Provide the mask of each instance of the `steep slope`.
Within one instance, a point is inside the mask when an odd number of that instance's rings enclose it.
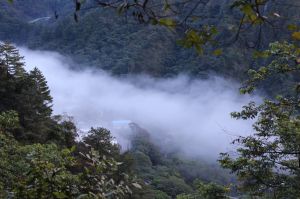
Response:
[[[199,11],[204,17],[199,20],[199,26],[206,24],[218,26],[217,46],[222,48],[223,54],[216,56],[211,53],[210,47],[206,48],[207,52],[203,55],[197,54],[194,49],[185,49],[176,43],[182,36],[182,32],[170,30],[164,27],[141,24],[129,17],[119,16],[114,10],[101,8],[91,9],[84,9],[79,15],[79,20],[77,24],[73,17],[74,5],[72,1],[50,0],[39,1],[35,0],[27,1],[17,0],[12,6],[2,2],[0,6],[0,40],[5,40],[24,45],[34,49],[39,49],[57,51],[64,55],[69,56],[83,67],[95,67],[104,69],[115,75],[138,74],[143,73],[158,77],[167,77],[176,75],[180,73],[186,73],[194,77],[207,78],[211,73],[241,81],[246,77],[249,68],[254,68],[265,63],[253,60],[253,52],[267,47],[269,42],[277,40],[290,40],[290,34],[285,27],[294,21],[287,21],[285,17],[281,17],[279,21],[274,21],[274,27],[267,24],[262,26],[250,27],[241,33],[240,39],[236,42],[236,35],[241,15],[238,9],[234,10],[230,8],[233,0],[222,1],[218,0],[210,0],[205,9]],[[269,13],[275,12],[290,18],[297,18],[297,11],[300,7],[290,7],[287,11],[285,4],[269,4],[265,11]],[[284,90],[280,82],[267,88],[269,94],[273,90],[280,89]],[[42,17],[51,17],[46,20],[38,20],[34,23],[28,22]],[[253,44],[260,44],[253,48]]]
[[[5,17],[0,17],[0,36],[0,40],[7,40],[26,45],[35,49],[53,50],[72,57],[76,62],[104,69],[110,71],[114,74],[125,74],[144,73],[156,76],[169,76],[183,72],[198,76],[205,77],[211,72],[227,76],[231,76],[235,73],[243,74],[247,69],[240,67],[242,53],[238,56],[234,52],[218,57],[207,55],[200,56],[192,50],[187,50],[176,44],[176,42],[180,37],[180,32],[175,32],[163,27],[139,24],[130,18],[127,19],[117,15],[114,11],[105,9],[89,9],[81,13],[77,24],[73,18],[72,3],[64,5],[61,1],[42,1],[39,6],[32,10],[35,6],[27,9],[29,3],[36,6],[37,3],[27,2],[19,0],[13,5],[0,5],[5,9],[10,6],[5,13]],[[218,25],[224,29],[220,19],[225,15],[228,15],[226,7],[226,2],[220,2],[215,0],[210,3],[207,10],[204,14],[210,16],[202,22]],[[38,21],[35,23],[28,23],[28,22],[41,17],[52,17],[51,19]],[[230,37],[231,33],[227,30],[219,37]],[[54,19],[55,12],[59,13],[59,19]],[[6,24],[13,24],[18,22],[17,26],[6,26]],[[232,57],[239,57],[233,60]],[[58,12],[56,8],[60,8]]]

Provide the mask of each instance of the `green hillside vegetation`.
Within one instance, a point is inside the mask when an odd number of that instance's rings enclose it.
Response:
[[[228,198],[234,196],[241,198],[280,198],[297,199],[300,195],[300,147],[299,86],[300,50],[299,6],[296,0],[287,1],[255,0],[238,0],[226,1],[216,0],[206,4],[201,14],[209,16],[190,24],[194,27],[183,31],[179,22],[182,16],[176,15],[166,19],[151,18],[157,25],[152,25],[130,18],[125,21],[124,12],[136,7],[122,7],[119,17],[110,9],[83,9],[81,1],[75,1],[77,7],[71,8],[73,4],[55,0],[61,17],[54,18],[40,21],[36,23],[28,23],[35,18],[54,15],[49,6],[50,1],[45,0],[40,2],[38,11],[34,11],[34,5],[24,1],[13,1],[18,7],[1,1],[0,24],[0,39],[23,44],[35,49],[55,50],[73,58],[76,62],[105,70],[115,75],[140,74],[144,73],[157,77],[167,77],[186,72],[194,78],[204,78],[211,74],[215,74],[245,82],[240,93],[265,92],[265,99],[260,103],[249,102],[241,111],[232,113],[233,118],[247,120],[256,120],[253,126],[254,134],[238,138],[232,142],[237,146],[234,153],[225,152],[220,155],[219,162],[225,170],[200,160],[191,160],[175,152],[169,153],[162,151],[151,138],[149,133],[136,124],[132,125],[131,149],[121,154],[120,147],[114,143],[109,131],[102,128],[91,128],[86,137],[79,141],[76,140],[78,131],[70,116],[52,116],[52,99],[45,78],[37,68],[29,72],[24,71],[22,58],[11,44],[1,44],[0,49],[0,184],[0,197],[5,198],[182,198]],[[47,12],[39,12],[45,8]],[[228,169],[233,175],[228,174]]]
[[[206,78],[210,75],[218,75],[242,82],[247,76],[248,69],[256,69],[266,61],[256,60],[259,51],[267,48],[269,43],[275,41],[290,40],[290,32],[287,27],[291,28],[297,18],[297,7],[289,6],[298,3],[291,0],[290,4],[286,5],[281,1],[277,4],[268,3],[268,16],[272,23],[264,22],[252,25],[245,21],[244,28],[237,37],[239,24],[245,10],[236,4],[236,8],[231,8],[235,1],[210,0],[203,9],[199,8],[203,17],[192,22],[196,28],[201,28],[207,25],[216,27],[213,45],[203,46],[203,54],[199,55],[192,44],[179,44],[185,33],[180,27],[176,30],[172,30],[164,25],[141,24],[131,16],[125,16],[112,9],[98,7],[91,9],[86,9],[92,6],[94,1],[85,2],[78,14],[78,23],[74,19],[74,5],[72,1],[46,0],[36,3],[18,0],[11,4],[1,1],[0,24],[0,40],[8,41],[27,46],[33,49],[52,50],[71,57],[81,67],[94,67],[103,69],[115,75],[140,74],[146,74],[157,77],[171,77],[183,73],[195,78]],[[267,82],[260,85],[268,95],[272,95],[273,91],[281,90],[285,92],[285,77]],[[33,23],[28,22],[41,17],[52,17],[48,20],[43,20]],[[273,19],[273,14],[278,12],[285,17]]]
[[[247,56],[246,51],[236,50],[236,47],[223,49],[228,53],[218,56],[213,56],[210,54],[206,54],[200,57],[196,51],[184,49],[176,41],[180,39],[182,34],[181,31],[170,31],[168,28],[154,25],[141,25],[133,19],[129,17],[125,18],[108,9],[95,9],[85,10],[80,13],[80,19],[78,23],[75,22],[72,13],[69,9],[62,9],[60,5],[55,6],[61,10],[62,14],[58,19],[54,19],[54,11],[48,8],[52,7],[42,8],[36,10],[46,10],[39,17],[51,16],[51,20],[33,24],[27,23],[38,16],[28,16],[23,13],[16,14],[9,10],[13,9],[6,5],[8,9],[5,13],[5,17],[1,20],[3,23],[0,32],[0,39],[6,41],[10,41],[25,45],[34,49],[53,50],[72,57],[75,62],[94,67],[98,67],[117,75],[146,73],[158,77],[173,76],[180,73],[187,73],[196,77],[206,77],[211,73],[221,74],[225,76],[233,77],[237,73],[243,75],[247,72],[246,63],[251,60]],[[230,18],[232,15],[226,4],[222,6],[229,11],[224,13],[220,5],[213,3],[206,11],[210,17],[206,21],[214,25],[219,26],[222,31],[219,37],[228,40],[234,36],[234,32],[230,32],[221,19],[225,15]],[[17,27],[6,27],[5,24],[10,24],[15,20],[22,24]],[[15,1],[22,5],[28,5],[27,2]],[[7,34],[14,31],[15,35]],[[21,28],[24,32],[16,31]],[[18,17],[23,14],[27,17]],[[244,63],[244,67],[239,66]],[[45,2],[40,5],[46,4]]]
[[[70,117],[63,115],[52,115],[52,100],[47,83],[41,72],[36,68],[29,72],[25,72],[23,60],[20,56],[17,49],[8,43],[0,45],[1,80],[0,89],[0,156],[1,160],[0,167],[0,198],[115,198],[173,198],[180,194],[195,192],[193,185],[195,180],[212,181],[222,184],[228,184],[234,180],[229,174],[215,165],[211,166],[201,161],[191,161],[177,155],[163,153],[158,146],[151,142],[150,134],[136,125],[132,126],[134,133],[131,142],[132,148],[124,153],[120,153],[120,146],[114,143],[109,131],[103,128],[92,128],[82,140],[76,141],[78,130]]]

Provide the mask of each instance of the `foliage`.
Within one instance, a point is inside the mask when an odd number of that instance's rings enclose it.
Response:
[[[41,72],[36,68],[29,72],[24,71],[24,63],[16,48],[9,44],[0,44],[0,93],[1,97],[0,104],[0,198],[126,198],[132,194],[132,188],[141,189],[140,185],[135,181],[135,177],[127,174],[129,168],[124,167],[120,161],[116,161],[122,157],[118,146],[112,142],[112,136],[108,130],[101,128],[92,128],[89,135],[79,143],[75,140],[78,130],[70,116],[52,116],[52,98],[46,80]],[[129,160],[125,163],[129,167]]]
[[[216,2],[208,4],[201,12],[209,17],[201,19],[197,18],[199,23],[195,28],[185,31],[179,28],[171,31],[163,26],[151,25],[146,26],[138,23],[130,17],[124,18],[116,15],[109,10],[101,8],[97,9],[88,9],[89,5],[87,0],[87,6],[80,7],[84,9],[79,13],[80,19],[77,24],[70,15],[71,11],[58,3],[56,7],[61,11],[61,16],[55,20],[52,7],[56,3],[47,2],[38,3],[44,5],[43,12],[38,16],[32,16],[23,11],[19,6],[23,5],[25,10],[27,3],[22,1],[16,1],[15,4],[5,7],[7,16],[0,19],[0,40],[16,42],[34,49],[54,50],[71,57],[75,61],[81,64],[95,67],[103,69],[115,75],[137,74],[144,73],[158,77],[167,77],[176,75],[180,73],[186,73],[194,77],[206,77],[211,73],[215,73],[235,78],[242,78],[247,70],[246,66],[251,57],[251,53],[247,53],[234,46],[229,49],[227,44],[235,35],[228,27],[235,23],[228,19],[235,20],[226,2]],[[15,24],[13,8],[18,11],[24,16],[16,18],[23,22],[26,27],[21,28],[26,33],[19,33],[19,29],[10,27],[10,31],[15,33],[10,35],[6,24]],[[31,24],[26,22],[34,19],[47,16],[53,17],[47,21],[43,21]],[[192,49],[183,49],[182,46],[196,48],[200,51],[197,52]],[[73,6],[72,1],[64,1],[69,3],[69,8]],[[216,39],[222,41],[218,43],[214,41]],[[219,43],[226,43],[226,45],[219,45]],[[221,48],[226,53],[221,53]],[[222,21],[223,18],[227,20],[226,22]],[[202,50],[203,54],[199,56]],[[202,8],[202,4],[198,9]]]
[[[173,198],[177,195],[181,193],[188,193],[192,192],[192,190],[190,186],[186,184],[184,180],[179,177],[175,176],[170,176],[166,177],[162,176],[156,176],[153,181],[153,185],[158,189],[166,193]]]
[[[112,176],[118,171],[118,167],[121,163],[114,160],[115,159],[109,158],[107,159],[105,156],[101,157],[98,152],[92,149],[89,154],[82,154],[87,161],[87,167],[86,165],[83,172],[80,177],[83,182],[81,185],[81,188],[85,194],[81,195],[81,197],[92,198],[125,198],[127,194],[131,194],[132,192],[129,186],[133,187],[134,186],[139,187],[139,185],[134,182],[131,185],[130,182],[131,178],[127,174],[123,173],[118,173],[118,177],[123,180],[115,181]]]
[[[14,130],[12,129],[18,128],[19,122],[18,116],[17,112],[13,111],[8,111],[6,112],[2,112],[0,115],[0,131],[4,132],[7,131]]]
[[[133,164],[133,170],[141,180],[143,180],[142,184],[144,189],[134,192],[133,196],[138,198],[139,195],[142,198],[152,198],[153,192],[158,190],[172,198],[179,194],[186,194],[186,195],[194,193],[196,188],[193,184],[193,181],[198,178],[204,181],[208,181],[223,184],[227,184],[234,181],[232,177],[226,173],[226,171],[220,169],[217,165],[207,164],[203,161],[199,160],[191,160],[181,155],[174,153],[173,151],[169,152],[163,151],[157,146],[156,146],[149,133],[145,130],[136,125],[132,125],[134,132],[132,139],[130,153],[134,161]]]
[[[61,150],[55,145],[44,145],[38,144],[22,146],[12,138],[8,137],[1,133],[1,144],[0,148],[1,164],[0,168],[1,172],[1,180],[0,184],[2,184],[1,194],[15,198],[58,198],[54,196],[60,193],[70,197],[76,194],[76,187],[72,186],[76,183],[76,176],[71,174],[67,169],[67,166],[74,164],[74,159],[70,155],[71,150]]]
[[[50,131],[46,138],[48,142],[53,142],[61,146],[67,147],[70,148],[76,144],[75,138],[78,136],[79,131],[74,122],[73,118],[67,115],[56,115],[51,118]]]
[[[218,184],[198,182],[194,191],[189,181],[202,175],[192,171],[198,164],[187,163],[169,154],[164,154],[144,135],[133,138],[132,149],[127,155],[122,156],[117,145],[112,144],[113,139],[106,129],[91,129],[90,134],[80,144],[74,140],[78,130],[72,121],[50,116],[52,112],[51,106],[52,100],[45,78],[38,69],[28,72],[24,71],[22,59],[15,48],[5,43],[0,49],[0,124],[2,145],[0,147],[1,162],[0,167],[3,178],[0,182],[0,196],[6,197],[45,198],[65,198],[77,196],[84,198],[112,198],[125,197],[131,193],[130,185],[140,188],[125,171],[130,170],[132,159],[134,172],[140,177],[140,183],[148,189],[136,191],[136,196],[164,198],[173,197],[181,193],[178,198],[198,197],[203,198],[223,198],[228,189]],[[263,26],[270,23],[289,10],[278,14],[276,4],[269,0],[235,0],[231,7],[240,9],[238,14],[224,8],[224,3],[220,3],[219,7],[207,6],[199,7],[200,2],[193,6],[177,5],[166,1],[162,2],[163,11],[149,8],[152,4],[146,1],[110,2],[98,1],[100,6],[116,8],[119,14],[127,15],[130,11],[139,24],[148,22],[161,27],[144,27],[138,31],[136,24],[119,27],[124,22],[105,12],[87,11],[79,14],[83,6],[83,1],[75,1],[74,21],[79,22],[78,17],[82,16],[82,27],[77,24],[70,18],[65,18],[54,23],[50,20],[47,26],[40,24],[29,24],[28,20],[39,15],[27,13],[16,13],[25,19],[11,18],[6,11],[1,12],[0,38],[16,41],[26,41],[30,46],[54,50],[58,49],[78,59],[87,61],[115,74],[146,73],[156,76],[168,76],[183,72],[187,72],[197,76],[206,76],[210,71],[241,79],[247,69],[240,66],[250,63],[250,54],[237,45],[230,46],[225,42],[239,39],[242,32],[247,47],[261,48],[275,38],[270,36],[266,39],[262,35]],[[237,157],[223,152],[220,161],[222,166],[235,172],[241,181],[240,188],[252,196],[276,198],[295,198],[299,196],[300,141],[299,132],[299,49],[297,45],[300,37],[298,24],[289,24],[288,29],[294,44],[286,42],[276,42],[271,44],[269,50],[261,52],[255,52],[255,56],[269,59],[257,64],[268,63],[267,66],[256,69],[255,64],[249,72],[250,78],[240,92],[249,93],[263,85],[271,87],[272,91],[280,95],[275,98],[267,99],[259,106],[252,102],[241,111],[231,115],[238,119],[256,119],[254,126],[255,133],[249,136],[237,138],[234,142],[241,146],[237,151]],[[181,37],[178,43],[187,48],[195,48],[198,53],[204,55],[200,58],[190,50],[182,51],[172,43]],[[282,93],[277,90],[278,86],[270,86],[264,82],[273,81],[275,77],[284,89]],[[236,18],[241,18],[236,36],[230,31]],[[207,19],[189,14],[190,10],[195,11],[205,7],[201,12]],[[211,44],[210,49],[218,58],[204,54],[204,47]],[[124,166],[114,159],[121,159],[126,157],[128,161]],[[29,144],[24,146],[10,136],[10,132],[21,142]],[[222,42],[223,51],[217,46],[216,39]],[[75,151],[64,148],[79,145]],[[94,18],[111,18],[110,22]],[[121,32],[127,32],[125,38],[119,37]],[[27,5],[26,10],[34,4],[27,3],[18,5]],[[248,41],[253,35],[257,42]],[[256,28],[254,32],[248,31],[250,27]],[[165,27],[177,33],[165,31]],[[163,15],[155,15],[158,10]],[[50,144],[32,144],[37,142]],[[16,31],[20,26],[23,31]],[[106,45],[107,38],[111,45]],[[286,37],[284,32],[279,36]],[[43,0],[42,5],[49,2]],[[141,33],[147,36],[140,37]],[[210,18],[217,15],[216,19]],[[118,27],[117,31],[111,30]]]
[[[213,183],[205,183],[199,180],[196,180],[194,184],[195,184],[196,188],[196,193],[190,194],[181,194],[176,196],[176,199],[192,199],[190,198],[197,199],[215,199],[230,198],[226,195],[229,190],[229,189],[223,186]]]
[[[120,152],[120,146],[113,141],[115,141],[108,130],[104,128],[100,128],[94,129],[96,128],[91,128],[91,129],[85,137],[83,138],[83,142],[88,145],[95,149],[99,154],[109,157],[116,157]]]
[[[42,142],[46,138],[41,134],[46,134],[48,131],[48,124],[50,121],[52,111],[51,107],[52,101],[52,97],[50,96],[50,92],[45,79],[39,70],[35,68],[34,70],[29,73],[26,72],[24,68],[23,58],[19,54],[18,50],[13,46],[7,43],[0,44],[0,111],[7,111],[12,110],[17,111],[20,123],[20,128],[14,131],[15,136],[25,141],[31,139]],[[24,131],[21,134],[20,131]]]
[[[112,176],[118,169],[118,163],[112,159],[104,159],[99,156],[97,152],[92,149],[88,154],[82,154],[86,161],[82,162],[78,161],[78,157],[73,154],[74,148],[70,149],[60,149],[56,144],[49,144],[45,145],[37,144],[21,146],[15,141],[1,134],[1,144],[0,148],[1,164],[0,168],[1,172],[1,179],[0,184],[2,185],[0,193],[4,196],[10,196],[14,198],[73,198],[77,197],[86,198],[125,198],[127,194],[132,192],[129,186],[134,187],[130,182],[130,178],[124,174],[123,181],[115,182]],[[80,166],[83,167],[82,171],[73,173],[72,168]]]
[[[265,195],[275,198],[296,198],[300,195],[299,191],[300,177],[300,153],[299,114],[298,83],[295,83],[289,94],[284,96],[279,96],[275,99],[265,99],[262,104],[257,105],[253,102],[249,103],[241,112],[236,112],[232,113],[233,117],[239,119],[256,119],[253,128],[256,132],[249,136],[237,138],[233,143],[240,145],[237,151],[238,156],[232,156],[227,153],[223,153],[220,160],[223,167],[228,168],[237,174],[242,183],[241,189],[253,195],[261,196]],[[299,55],[296,45],[276,42],[270,45],[270,49],[266,53],[271,57],[271,61],[266,67],[262,67],[255,71],[250,71],[250,78],[242,92],[251,92],[259,82],[268,79],[271,75],[284,74],[290,74],[294,75],[298,74],[299,64],[297,61]]]
[[[216,28],[215,27],[211,27],[205,26],[200,30],[196,30],[190,29],[192,30],[188,30],[184,38],[178,42],[183,46],[183,47],[188,48],[194,47],[199,54],[203,54],[203,47],[206,43],[211,42],[213,42],[213,37],[218,33]]]
[[[198,181],[195,182],[195,186],[197,187],[197,191],[200,195],[203,198],[212,199],[216,198],[215,199],[227,198],[227,196],[225,195],[229,190],[226,188],[220,185],[213,183],[208,183],[206,184],[198,180]]]
[[[16,0],[14,4],[2,5],[4,11],[0,23],[0,39],[21,43],[35,49],[55,50],[71,57],[77,62],[100,68],[117,75],[144,73],[160,77],[167,77],[176,75],[180,73],[186,73],[195,77],[205,78],[211,73],[233,78],[239,81],[246,77],[246,72],[253,63],[251,48],[261,49],[267,46],[270,41],[274,41],[280,38],[286,39],[289,34],[287,29],[283,28],[275,31],[275,27],[297,26],[295,22],[286,20],[286,15],[290,18],[296,17],[297,7],[291,6],[297,1],[289,0],[290,4],[284,2],[278,3],[270,0],[264,1],[244,0],[222,1],[221,0],[177,2],[162,1],[154,12],[160,14],[148,20],[153,24],[159,24],[163,26],[151,25],[145,26],[140,24],[138,19],[148,13],[142,12],[145,7],[139,7],[143,10],[135,10],[140,2],[131,1],[127,2],[117,1],[108,1],[103,4],[97,4],[93,1],[57,1],[43,0],[38,3],[26,2]],[[52,17],[48,20],[35,23],[28,23],[28,21],[45,16]],[[281,85],[281,80],[278,84],[273,82],[271,91],[277,90]],[[108,9],[109,7],[120,11],[121,17],[116,15]],[[73,11],[75,11],[80,19],[77,24],[73,18]],[[152,11],[152,1],[145,0],[147,7]],[[165,27],[173,26],[174,22],[177,28],[168,31]],[[181,46],[194,48],[198,51],[182,49]],[[7,27],[7,24],[16,24],[23,23],[16,28],[13,26]],[[159,19],[162,13],[169,15]],[[280,9],[280,18],[276,15]],[[29,5],[35,5],[36,9],[30,7]],[[175,44],[177,40],[181,47]],[[113,8],[110,3],[116,4]],[[74,6],[80,3],[80,7]]]

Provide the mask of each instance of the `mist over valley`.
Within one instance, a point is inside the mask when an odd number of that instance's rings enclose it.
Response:
[[[300,199],[300,47],[299,2],[294,0],[100,0],[4,0],[0,2],[0,199],[180,199]]]
[[[103,70],[98,70],[91,67],[80,67],[85,69],[75,70],[70,60],[55,52],[35,51],[22,47],[19,52],[25,57],[26,69],[29,70],[36,66],[42,71],[48,82],[54,100],[53,107],[55,115],[65,113],[74,117],[77,124],[83,131],[87,131],[90,127],[104,127],[110,129],[119,142],[126,148],[130,145],[128,140],[130,136],[126,135],[131,132],[114,131],[113,122],[123,122],[130,121],[137,124],[148,131],[153,139],[163,148],[169,150],[179,150],[188,156],[212,159],[217,158],[220,152],[230,150],[230,142],[239,136],[250,134],[252,130],[251,121],[238,121],[230,117],[231,112],[241,110],[242,106],[252,100],[258,101],[258,97],[243,96],[239,94],[239,84],[221,77],[212,76],[207,79],[192,79],[185,75],[165,79],[152,77],[144,75],[133,75],[125,77],[112,76]]]

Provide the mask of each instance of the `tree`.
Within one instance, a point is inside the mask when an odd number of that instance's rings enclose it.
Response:
[[[47,141],[49,142],[53,142],[61,146],[68,147],[66,148],[70,148],[73,146],[77,145],[76,139],[80,130],[77,127],[74,122],[74,118],[67,115],[54,115],[56,116],[52,116],[50,124],[50,130],[47,136]]]
[[[8,43],[3,43],[5,44],[0,43],[0,71],[1,76],[7,76],[5,77],[12,76],[18,78],[23,77],[25,73],[25,69],[22,67],[24,66],[23,57],[22,58],[19,54],[19,51],[13,46]]]
[[[199,54],[203,54],[204,50],[213,49],[211,53],[217,56],[222,55],[222,51],[218,46],[218,42],[227,45],[224,43],[233,43],[240,39],[248,48],[260,48],[263,44],[264,39],[268,41],[268,34],[274,33],[279,26],[283,24],[285,20],[278,12],[278,7],[282,6],[280,11],[284,12],[286,7],[298,7],[297,1],[291,0],[287,3],[280,0],[237,0],[227,1],[197,0],[193,0],[185,1],[181,0],[174,2],[161,0],[147,0],[137,1],[133,0],[125,1],[121,0],[117,1],[109,0],[97,0],[93,2],[88,2],[77,0],[74,3],[74,21],[79,22],[79,11],[99,7],[110,8],[116,10],[118,14],[127,17],[131,16],[140,23],[164,26],[171,30],[175,30],[181,33],[181,38],[179,42],[183,47],[194,48]],[[234,9],[239,10],[239,13],[235,13],[232,17],[229,17],[231,21],[238,24],[234,38],[220,37],[221,33],[218,28],[225,32],[225,29],[210,22],[216,17],[211,9],[207,10],[208,6],[216,2],[226,9]],[[251,27],[252,31],[248,31]],[[223,16],[227,18],[229,16]],[[226,42],[221,40],[227,40]]]
[[[252,195],[267,196],[278,198],[288,197],[289,198],[297,197],[299,194],[299,170],[300,164],[299,123],[299,84],[294,84],[295,90],[289,89],[287,93],[274,99],[268,99],[262,104],[257,106],[254,102],[244,107],[243,111],[239,113],[232,113],[233,117],[244,119],[250,119],[257,118],[254,128],[256,133],[250,136],[237,138],[234,142],[243,145],[237,151],[239,156],[233,158],[228,154],[223,154],[220,161],[225,168],[229,168],[239,176],[242,181],[242,188]],[[199,8],[199,5],[206,5],[207,1],[199,1],[192,7],[186,6],[184,2],[182,7],[166,1],[157,7],[163,6],[165,10],[158,15],[158,9],[153,8],[155,2],[146,0],[141,2],[133,1],[114,1],[110,2],[96,1],[100,6],[107,7],[111,7],[126,15],[130,11],[137,20],[142,23],[147,22],[164,26],[173,29],[180,28],[182,24],[186,25],[185,37],[180,41],[181,45],[189,48],[194,47],[199,53],[203,52],[203,46],[208,43],[213,43],[217,31],[215,27],[196,23],[200,28],[196,28],[186,22],[195,17],[187,12],[183,12],[183,21],[181,24],[182,17],[178,16],[178,9],[186,7],[193,11]],[[273,43],[269,51],[262,54],[269,56],[272,61],[267,67],[261,67],[258,71],[252,70],[250,72],[251,78],[243,92],[249,92],[253,90],[256,83],[267,78],[275,73],[284,74],[293,73],[292,77],[297,80],[299,64],[299,48],[294,45],[283,43]],[[259,29],[258,42],[261,38],[262,24],[269,24],[271,16],[274,18],[281,16],[277,13],[267,13],[263,12],[266,5],[273,1],[268,0],[264,1],[240,0],[236,0],[232,7],[240,8],[243,16],[238,30],[237,37],[239,36],[243,27],[258,25]],[[31,116],[32,111],[30,102],[26,102],[20,110],[20,121],[29,133],[29,137],[38,140],[43,140],[43,137],[34,138],[38,129],[42,132],[46,132],[44,125],[31,126],[35,118]],[[111,138],[107,137],[99,140],[109,145],[102,145],[98,143],[98,138],[89,140],[95,146],[99,146],[98,151],[106,149],[100,153],[110,153],[110,149],[106,150],[110,145]],[[4,77],[13,76],[23,76],[16,68],[11,70],[8,66]],[[82,8],[82,1],[74,1],[76,12],[74,17],[77,22],[78,18],[77,12]],[[293,33],[293,39],[299,40],[300,36],[299,30]],[[160,163],[160,159],[153,157],[153,162]],[[202,185],[201,192],[207,192],[206,187]],[[16,84],[17,89],[23,88],[21,84]],[[28,96],[36,91],[34,90],[27,92]],[[162,183],[171,184],[168,179],[166,180]],[[220,50],[216,49],[215,54],[220,54]],[[252,47],[261,46],[255,44],[248,47]],[[27,96],[21,93],[21,97]],[[172,182],[176,180],[172,178]]]
[[[83,142],[96,150],[99,154],[110,157],[114,157],[120,153],[120,145],[116,144],[114,139],[109,130],[108,130],[104,128],[91,128],[91,129],[88,133],[88,135],[83,138]]]
[[[5,132],[10,131],[14,129],[19,127],[19,122],[18,113],[17,113],[14,111],[8,111],[6,112],[2,112],[0,115],[0,131]]]
[[[175,196],[182,193],[190,193],[192,192],[192,188],[181,178],[177,176],[155,176],[153,181],[152,183],[155,188],[166,193],[173,198],[177,197]]]
[[[81,154],[84,158],[86,160],[82,166],[84,166],[84,170],[80,176],[82,183],[80,186],[82,194],[81,197],[89,199],[90,198],[125,198],[132,193],[131,188],[135,187],[137,188],[141,188],[139,184],[137,184],[132,176],[129,176],[125,173],[118,173],[118,168],[122,163],[118,162],[112,158],[108,158],[105,156],[100,155],[98,151],[92,149],[86,154]],[[115,178],[117,173],[117,179]]]
[[[21,128],[15,129],[14,134],[18,139],[21,139],[25,142],[29,140],[34,140],[37,142],[45,142],[45,140],[49,131],[49,122],[51,121],[52,107],[52,97],[50,96],[50,92],[45,79],[41,72],[36,68],[29,73],[25,72],[23,58],[19,54],[19,52],[12,44],[5,43],[0,45],[0,98],[0,111],[6,111],[13,110],[18,113]]]
[[[17,83],[21,81],[25,74],[25,71],[23,67],[22,57],[18,54],[18,50],[11,45],[7,43],[0,43],[0,100],[1,98],[0,105],[0,111],[4,111],[13,109],[12,106],[16,103],[15,101],[15,97],[16,97],[14,93],[16,89],[17,85]]]
[[[37,68],[36,67],[31,71],[30,72],[29,76],[33,81],[34,79],[37,95],[35,95],[39,98],[38,100],[40,101],[39,106],[40,104],[39,110],[39,114],[43,116],[43,117],[47,117],[51,116],[52,111],[51,106],[52,108],[52,100],[53,100],[50,94],[50,90],[47,84],[47,82],[41,71]]]
[[[83,198],[87,199],[126,198],[131,194],[134,187],[140,189],[140,185],[136,183],[134,178],[123,172],[119,173],[119,167],[121,163],[112,158],[108,158],[101,155],[92,148],[86,152],[75,153],[75,147],[69,148],[62,148],[55,144],[32,144],[24,145],[19,143],[11,136],[9,131],[3,130],[3,126],[12,128],[16,120],[15,115],[8,113],[2,113],[0,116],[0,181],[0,198],[51,198],[55,199],[60,198]],[[115,177],[117,173],[118,178]]]
[[[190,198],[197,199],[225,199],[229,197],[226,195],[229,190],[229,189],[223,186],[219,185],[215,183],[205,183],[199,180],[196,180],[194,183],[196,187],[196,193],[192,194],[181,194],[176,197],[176,199],[192,199]]]
[[[225,187],[214,183],[206,183],[199,181],[201,180],[196,180],[195,185],[197,187],[197,191],[202,198],[209,199],[223,199],[227,198],[226,193],[229,191]]]
[[[258,105],[252,102],[245,106],[241,112],[236,112],[232,113],[233,117],[239,119],[255,119],[256,120],[253,126],[255,132],[248,136],[236,138],[233,142],[239,146],[236,156],[225,153],[221,154],[220,162],[224,168],[228,168],[237,175],[242,182],[240,188],[244,191],[255,196],[267,196],[273,198],[298,198],[300,194],[300,138],[299,85],[298,81],[294,81],[294,86],[287,88],[288,94],[283,95],[279,95],[274,99],[266,99],[262,104]],[[300,50],[298,46],[294,44],[276,42],[271,44],[269,50],[263,52],[262,55],[269,58],[270,62],[266,67],[262,67],[257,70],[249,70],[250,77],[242,91],[244,93],[252,92],[262,82],[275,75],[288,75],[297,76],[299,73],[299,62]]]
[[[132,194],[132,199],[171,199],[171,197],[166,194],[166,193],[159,190],[154,190],[150,188],[152,187],[147,186],[143,186],[143,190],[138,190],[134,191],[133,196]]]
[[[19,84],[17,84],[19,92],[16,95],[16,108],[20,115],[20,120],[21,124],[25,129],[25,134],[21,135],[22,139],[32,139],[38,142],[45,142],[49,133],[50,129],[51,116],[52,112],[52,97],[50,96],[50,92],[45,79],[41,72],[36,67],[33,70],[29,72]]]

